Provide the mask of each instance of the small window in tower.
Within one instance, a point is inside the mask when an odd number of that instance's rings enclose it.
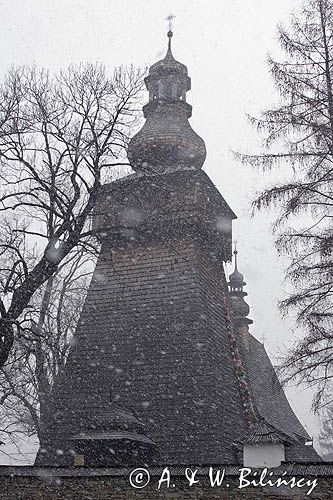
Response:
[[[165,97],[165,90],[164,86],[160,80],[158,83],[158,93],[159,97]]]
[[[177,83],[174,83],[172,86],[172,97],[173,99],[177,99],[178,97],[178,87]]]

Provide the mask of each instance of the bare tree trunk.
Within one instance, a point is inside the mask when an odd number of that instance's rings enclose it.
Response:
[[[43,328],[50,304],[54,280],[54,275],[47,281],[43,297],[38,322],[34,330],[34,334],[36,335],[35,346],[35,358],[36,366],[35,373],[38,391],[39,407],[39,429],[42,434],[44,427],[44,422],[46,421],[47,413],[47,405],[51,387],[48,376],[47,369],[47,365],[44,358],[42,337],[43,333]],[[38,435],[39,439],[41,439],[42,435]]]

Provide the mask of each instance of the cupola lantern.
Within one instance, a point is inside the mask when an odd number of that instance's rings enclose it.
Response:
[[[173,170],[184,169],[200,169],[205,161],[206,155],[205,143],[193,130],[188,121],[192,114],[192,106],[186,102],[186,93],[191,87],[191,82],[186,65],[175,60],[171,48],[173,33],[170,28],[168,32],[168,49],[165,57],[151,66],[148,75],[145,79],[145,84],[149,94],[149,101],[143,108],[143,113],[146,121],[142,128],[130,141],[127,153],[132,168],[137,171],[142,171],[149,174],[158,173],[163,173]]]

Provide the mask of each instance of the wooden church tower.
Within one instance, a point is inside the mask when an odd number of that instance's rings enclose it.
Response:
[[[151,66],[145,81],[150,100],[143,109],[146,122],[129,144],[128,157],[135,173],[103,187],[94,217],[95,228],[101,230],[102,247],[67,363],[50,405],[48,422],[36,461],[38,465],[66,466],[85,465],[89,466],[178,465],[231,464],[274,465],[284,460],[300,462],[319,459],[312,447],[304,445],[309,437],[289,406],[263,346],[249,333],[248,307],[244,300],[244,279],[237,267],[227,283],[223,264],[232,259],[232,221],[236,216],[203,170],[206,153],[204,142],[189,125],[192,109],[185,99],[191,83],[186,66],[176,61],[171,50],[172,30],[165,58]]]

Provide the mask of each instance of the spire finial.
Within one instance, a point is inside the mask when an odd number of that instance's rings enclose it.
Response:
[[[238,253],[237,246],[237,240],[234,240],[234,253],[233,251],[235,258],[235,271],[237,271],[238,270],[237,265],[237,257]]]
[[[176,16],[174,14],[170,13],[166,18],[166,19],[168,22],[168,31],[167,35],[169,40],[168,43],[168,49],[171,50],[171,39],[173,35],[173,31],[172,30],[173,26],[172,24],[173,18],[174,20]]]
[[[248,294],[242,290],[245,285],[246,285],[243,274],[239,272],[237,265],[237,257],[238,253],[237,246],[237,242],[238,241],[234,240],[234,252],[233,250],[234,258],[234,271],[230,274],[229,279],[229,292],[231,296],[234,310],[235,312],[235,320],[238,325],[248,325],[252,323],[252,320],[246,317],[249,315],[250,308],[243,298]]]

